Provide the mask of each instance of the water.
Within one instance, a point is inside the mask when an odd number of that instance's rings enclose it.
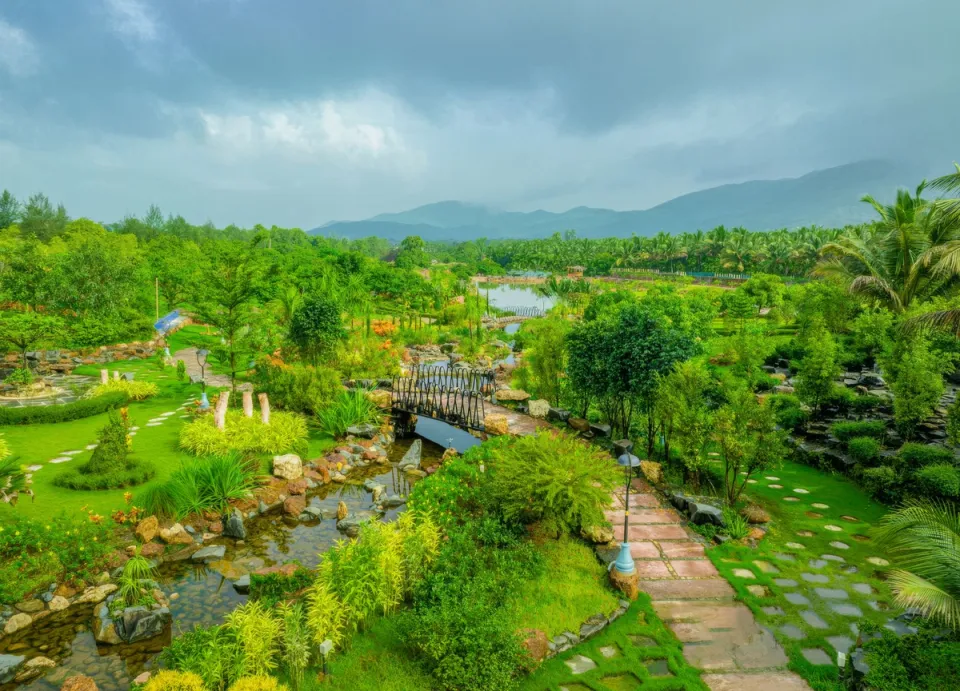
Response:
[[[124,691],[136,676],[155,665],[157,656],[170,641],[171,635],[200,625],[207,626],[222,623],[225,615],[247,599],[233,589],[232,580],[247,572],[263,567],[297,560],[306,567],[316,567],[322,553],[343,536],[336,528],[336,520],[303,523],[276,513],[247,522],[248,538],[242,546],[229,539],[216,540],[212,544],[226,544],[227,552],[224,561],[203,565],[187,561],[162,564],[158,581],[170,601],[170,609],[174,619],[173,632],[133,645],[110,646],[97,644],[90,629],[95,605],[74,606],[62,613],[51,615],[18,634],[0,641],[0,652],[33,657],[42,655],[58,662],[58,667],[48,671],[46,675],[20,686],[12,684],[0,686],[0,690],[51,691],[58,689],[66,677],[82,673],[92,677],[102,691]],[[387,493],[406,495],[408,488],[405,476],[399,473],[393,464],[354,470],[347,485],[331,484],[308,492],[309,504],[324,509],[336,510],[339,501],[344,501],[352,514],[369,510],[371,506],[370,496],[359,483],[371,476],[387,487]],[[447,439],[460,430],[435,429],[421,421],[430,436],[423,443],[422,458],[427,466],[442,455]],[[414,440],[396,441],[390,448],[389,461],[398,462]],[[387,511],[384,520],[393,520],[401,508]],[[468,443],[457,436],[459,446]],[[450,426],[434,421],[428,421],[444,427]]]
[[[555,303],[554,298],[541,296],[536,293],[532,286],[519,284],[495,284],[478,282],[477,286],[480,296],[486,299],[488,295],[490,307],[504,308],[517,307],[538,307],[545,311],[551,308]]]

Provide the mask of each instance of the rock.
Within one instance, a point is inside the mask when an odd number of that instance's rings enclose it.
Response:
[[[579,634],[581,639],[582,640],[587,638],[602,630],[608,623],[607,617],[602,614],[595,614],[587,619],[581,626]]]
[[[640,462],[640,469],[647,481],[654,485],[660,485],[663,481],[663,475],[661,463],[644,460]]]
[[[678,492],[671,494],[669,499],[671,504],[679,511],[685,512],[690,501],[682,492]]]
[[[0,684],[5,684],[13,681],[17,674],[23,667],[25,660],[25,656],[20,656],[5,654],[0,654]]]
[[[54,596],[60,596],[69,599],[73,597],[78,593],[77,589],[71,587],[66,584],[60,584],[54,592]]]
[[[581,536],[585,539],[596,544],[604,544],[614,541],[614,535],[613,528],[608,525],[595,525],[581,528]]]
[[[357,520],[349,518],[343,518],[345,519],[338,520],[336,525],[337,529],[351,537],[355,537],[359,532],[360,526],[360,522]]]
[[[509,433],[509,423],[506,415],[500,414],[487,414],[484,418],[484,428],[487,434],[494,436],[501,436]]]
[[[85,675],[80,674],[66,679],[61,687],[60,691],[98,691],[98,687],[93,679]]]
[[[70,606],[69,600],[61,596],[57,596],[55,595],[50,601],[48,606],[51,611],[55,612],[64,610]]]
[[[144,685],[150,680],[151,676],[151,672],[146,670],[133,679],[134,683],[140,685]]]
[[[378,390],[374,390],[366,392],[366,397],[379,408],[384,409],[388,409],[392,407],[392,394],[390,391]]]
[[[570,417],[570,411],[563,409],[551,407],[548,412],[547,419],[554,422],[566,422]]]
[[[88,587],[74,602],[74,604],[96,603],[100,603],[110,594],[117,590],[117,585],[108,583],[104,585]]]
[[[95,610],[93,626],[93,633],[95,640],[99,643],[110,645],[118,645],[124,642],[117,629],[116,622],[110,617],[109,608],[106,604],[102,604]]]
[[[303,513],[300,518],[303,520],[320,520],[323,518],[323,514],[322,510],[317,507],[308,505],[305,508]],[[302,518],[305,514],[308,518]]]
[[[421,439],[417,438],[413,442],[398,464],[398,468],[402,470],[408,467],[418,468],[420,466],[422,451],[422,443]]]
[[[7,621],[4,627],[4,632],[6,635],[10,635],[30,626],[33,620],[29,614],[23,613],[17,613],[10,617]]]
[[[589,425],[589,429],[595,436],[600,437],[608,437],[611,435],[612,429],[610,425],[602,423],[593,423]]]
[[[303,466],[300,457],[295,454],[286,454],[273,457],[273,475],[287,480],[297,480],[303,476]]]
[[[636,600],[639,594],[639,572],[635,570],[632,574],[622,574],[616,568],[612,568],[608,572],[611,585],[615,589],[623,593],[626,599],[633,601]]]
[[[347,434],[356,437],[364,439],[373,439],[377,432],[377,427],[371,424],[367,423],[361,425],[351,426],[346,429]]]
[[[236,591],[241,594],[245,594],[249,592],[250,584],[250,574],[245,574],[233,582],[233,586]]]
[[[634,446],[633,442],[628,439],[621,439],[613,442],[612,455],[617,458],[624,454],[632,453]]]
[[[406,503],[406,499],[395,494],[388,496],[381,501],[380,504],[384,509],[395,508],[403,505]]]
[[[124,610],[115,622],[121,638],[127,643],[133,643],[155,637],[163,633],[172,623],[172,615],[167,607],[154,608],[149,610],[143,607],[132,607]]]
[[[209,545],[211,546],[204,547],[193,553],[191,557],[191,561],[208,562],[224,559],[226,548],[224,545]]]
[[[291,495],[305,495],[307,488],[307,483],[306,479],[302,478],[300,479],[289,482],[287,486],[287,492]]]
[[[549,647],[549,641],[544,631],[537,629],[525,629],[520,632],[525,637],[521,645],[525,649],[532,660],[538,664],[544,660],[550,652]]]
[[[164,551],[164,546],[157,543],[148,543],[143,545],[140,551],[140,555],[149,559],[154,559],[161,556]]]
[[[330,478],[332,482],[338,483],[342,483],[346,482],[346,476],[340,472],[335,471],[330,474]]]
[[[304,496],[290,496],[283,503],[283,509],[286,514],[293,516],[299,516],[304,510],[306,506],[306,500]]]
[[[496,392],[496,396],[497,402],[522,402],[527,400],[531,397],[529,393],[520,389],[502,389]]]
[[[159,532],[160,539],[167,544],[193,544],[194,540],[193,538],[180,523],[176,523],[169,528],[161,528]]]
[[[550,407],[549,402],[543,399],[536,399],[528,401],[528,414],[532,417],[540,419],[545,419],[549,413]]]
[[[586,432],[590,431],[590,423],[586,419],[574,417],[570,417],[567,421],[568,426],[579,432]]]
[[[421,478],[426,476],[427,472],[419,468],[407,467],[403,471],[407,476],[417,477]]]
[[[29,659],[15,679],[20,683],[40,674],[46,669],[51,669],[57,666],[56,662],[49,658],[43,656],[39,656]]]
[[[765,510],[758,506],[750,505],[745,507],[741,511],[741,515],[751,524],[763,524],[770,521],[770,516]]]
[[[791,394],[795,393],[794,387],[789,385],[781,384],[773,388],[774,393],[783,394]]]
[[[43,601],[35,598],[34,599],[26,600],[15,605],[15,608],[21,612],[28,613],[35,613],[44,610],[45,606]]]
[[[135,533],[142,543],[149,543],[156,537],[159,531],[159,522],[156,516],[150,516],[138,522]]]
[[[223,518],[222,531],[223,536],[241,540],[245,540],[247,535],[242,514],[237,508],[234,508],[229,516]]]
[[[693,502],[688,502],[688,506],[687,510],[690,517],[691,522],[697,525],[704,525],[709,524],[721,527],[725,526],[722,511],[718,508],[708,504]]]

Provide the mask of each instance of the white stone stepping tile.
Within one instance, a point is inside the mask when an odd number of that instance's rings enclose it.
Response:
[[[774,489],[783,489],[783,486],[778,484],[771,484],[770,483],[769,488]]]
[[[55,464],[59,464],[71,461],[73,457],[67,456],[62,456],[53,459],[49,462]]]
[[[70,456],[74,456],[83,453],[83,450],[69,450],[71,451],[66,451],[61,455]]]
[[[776,482],[780,480],[780,478],[775,476],[765,476],[765,479],[772,482]]]
[[[176,414],[175,411],[169,411],[161,414],[160,417],[166,418],[172,416]]]
[[[94,443],[92,444],[90,444],[85,447],[86,450],[94,450],[96,447],[97,449],[98,444]]]
[[[824,528],[829,531],[834,532],[842,532],[843,529],[839,526],[834,525],[830,524],[826,524],[828,525],[824,525]]]
[[[190,417],[190,415],[180,415],[182,416],[178,416],[182,419],[186,419]]]
[[[145,427],[158,427],[162,425],[162,423],[158,422],[148,422]]]
[[[158,424],[164,422],[166,418],[158,417],[160,418],[153,418],[149,420],[148,419],[148,424],[152,423],[156,423]]]
[[[822,509],[826,509],[831,508],[827,505],[822,503],[813,503],[812,506],[813,508]]]
[[[809,494],[808,490],[801,488],[794,488],[793,491],[794,492],[798,494]]]
[[[890,562],[885,559],[878,557],[869,557],[865,560],[873,565],[880,566],[888,566]]]
[[[136,431],[132,431],[128,433],[128,436],[133,437],[137,435],[137,433]]]
[[[135,432],[139,430],[141,428],[138,426],[131,426],[129,429],[130,432]]]
[[[44,466],[40,465],[31,465],[26,468],[26,470],[32,473],[35,472],[39,471]]]

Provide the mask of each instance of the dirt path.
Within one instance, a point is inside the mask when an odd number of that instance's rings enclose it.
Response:
[[[749,607],[734,601],[735,591],[707,558],[702,544],[692,538],[682,517],[672,508],[664,508],[646,481],[634,480],[630,498],[630,518],[629,535],[631,549],[640,577],[640,588],[651,597],[657,614],[671,629],[684,646],[684,655],[689,663],[704,670],[703,681],[714,691],[810,691],[810,687],[799,675],[787,670],[788,658],[771,633],[757,624]],[[622,537],[624,490],[614,495],[615,504],[620,509],[607,512],[607,520],[619,528],[618,539]]]

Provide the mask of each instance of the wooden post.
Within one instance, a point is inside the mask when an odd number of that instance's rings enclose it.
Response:
[[[270,407],[267,393],[260,393],[258,396],[261,412],[261,418],[263,425],[270,425]]]
[[[251,391],[242,391],[243,401],[243,412],[244,416],[248,418],[252,418],[253,414],[253,400]]]
[[[225,430],[225,420],[228,407],[229,391],[222,391],[219,395],[215,412],[215,423],[217,428],[221,430]]]
[[[100,369],[100,376],[101,384],[107,384],[109,380],[109,373],[107,369]]]

